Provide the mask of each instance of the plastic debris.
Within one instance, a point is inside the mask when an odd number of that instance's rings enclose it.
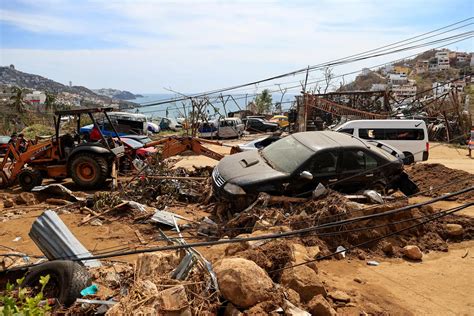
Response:
[[[327,192],[327,190],[323,184],[319,183],[315,189],[312,193],[312,198],[314,199],[318,199],[320,197],[324,196]]]
[[[368,260],[367,265],[372,266],[379,266],[380,263],[376,261],[369,261]]]
[[[345,248],[342,246],[338,246],[336,250],[342,258],[345,258],[346,254],[346,248]]]
[[[80,294],[83,296],[92,295],[96,294],[98,290],[98,286],[94,284],[81,290]]]
[[[373,190],[365,190],[363,193],[364,197],[365,195],[369,200],[370,201],[374,203],[383,204],[384,202],[383,198],[381,194]]]

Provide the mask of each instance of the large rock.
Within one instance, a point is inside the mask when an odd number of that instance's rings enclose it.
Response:
[[[226,258],[216,263],[214,270],[217,276],[218,284],[222,295],[233,304],[239,307],[248,308],[269,298],[269,292],[273,287],[273,282],[264,270],[258,266],[255,262],[241,258]]]
[[[351,299],[349,295],[342,291],[336,290],[337,291],[330,292],[328,295],[329,297],[335,301],[337,301],[346,303],[350,302]]]
[[[446,224],[446,231],[449,236],[454,237],[462,236],[464,231],[462,226],[458,224]]]
[[[406,245],[402,250],[403,255],[408,258],[414,260],[422,260],[423,255],[421,251],[418,246],[412,245]]]
[[[15,202],[18,204],[21,204],[32,205],[36,204],[36,199],[34,194],[33,193],[25,192],[21,192],[20,194],[16,196]]]
[[[319,279],[316,272],[312,269],[305,265],[289,269],[285,269],[281,277],[281,284],[288,288],[290,288],[297,292],[300,296],[301,300],[305,302],[309,301],[315,296],[319,294],[323,295],[325,297],[327,294],[326,290],[324,286]]]
[[[308,309],[312,316],[336,316],[337,312],[333,309],[327,300],[321,295],[316,295],[308,304]]]
[[[316,263],[308,254],[307,250],[303,245],[294,243],[296,244],[292,244],[290,248],[292,252],[292,265],[296,265],[304,263],[316,272],[318,272],[317,268]]]
[[[4,208],[10,208],[14,206],[14,201],[12,199],[8,198],[3,201]]]

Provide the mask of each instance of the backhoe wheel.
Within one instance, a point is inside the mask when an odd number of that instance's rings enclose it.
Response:
[[[18,174],[18,180],[21,187],[23,191],[30,191],[36,186],[42,185],[41,184],[43,179],[40,170],[24,169]]]
[[[90,189],[96,188],[102,186],[105,182],[108,176],[108,164],[105,158],[99,155],[88,153],[81,153],[71,159],[74,159],[70,165],[70,173],[73,180],[77,185],[83,188]]]

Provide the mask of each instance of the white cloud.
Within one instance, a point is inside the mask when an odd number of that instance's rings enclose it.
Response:
[[[426,10],[425,6],[415,2],[325,1],[288,3],[269,1],[162,1],[140,0],[136,1],[89,1],[84,4],[89,12],[98,12],[108,17],[103,24],[97,16],[88,20],[84,12],[73,15],[77,11],[78,3],[63,2],[32,16],[25,13],[13,13],[8,21],[26,29],[42,32],[74,33],[120,43],[130,48],[81,50],[48,50],[2,49],[1,64],[15,64],[18,69],[48,76],[64,83],[70,81],[93,88],[110,87],[146,92],[162,91],[162,87],[171,87],[182,92],[196,92],[241,83],[346,56],[409,37],[439,26],[433,22],[434,26],[416,27],[393,21],[393,17],[415,15],[417,10]],[[398,58],[403,55],[395,55],[337,68],[336,73],[351,71]],[[281,81],[291,81],[299,78],[289,78]],[[42,2],[35,2],[37,7],[41,7]]]
[[[73,25],[65,19],[47,15],[32,13],[27,13],[17,12],[12,10],[0,9],[0,21],[8,23],[29,31],[39,33],[51,32],[58,33],[83,33],[84,29],[76,25]]]

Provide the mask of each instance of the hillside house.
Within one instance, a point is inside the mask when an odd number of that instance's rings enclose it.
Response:
[[[408,78],[406,74],[390,74],[389,77],[389,84],[394,85],[400,85],[405,84],[408,82]]]
[[[450,68],[449,57],[450,52],[447,50],[443,50],[435,53],[435,58],[437,59],[438,69],[439,70],[445,70]]]
[[[415,65],[415,70],[414,68],[415,74],[420,74],[427,73],[429,70],[429,61],[427,60],[418,60]]]
[[[23,100],[28,103],[37,105],[44,104],[44,103],[46,100],[46,95],[44,92],[40,91],[34,91],[31,93],[29,93],[24,96]]]
[[[409,84],[399,85],[393,85],[391,89],[393,94],[396,99],[407,98],[413,98],[415,97],[417,93],[417,86],[411,83],[407,83]]]

